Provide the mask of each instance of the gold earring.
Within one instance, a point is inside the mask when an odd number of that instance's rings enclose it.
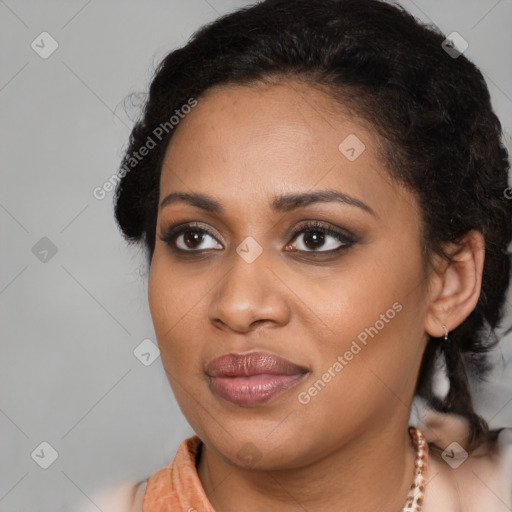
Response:
[[[448,335],[449,331],[447,329],[445,325],[443,325],[444,333],[444,340],[448,340]]]

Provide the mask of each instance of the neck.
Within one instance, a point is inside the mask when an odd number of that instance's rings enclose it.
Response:
[[[396,512],[403,508],[413,477],[415,452],[412,446],[406,423],[402,418],[399,426],[395,424],[385,428],[381,425],[367,430],[337,450],[307,466],[284,470],[249,471],[233,465],[218,457],[204,445],[198,471],[199,477],[212,506],[220,512],[233,512],[241,510],[248,512],[278,509],[283,512],[303,510],[310,512],[363,512],[374,510]]]

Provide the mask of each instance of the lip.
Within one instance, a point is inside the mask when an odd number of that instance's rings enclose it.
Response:
[[[250,352],[252,353],[240,354],[232,353],[223,355],[214,359],[207,364],[205,371],[209,378],[210,388],[215,394],[236,405],[248,407],[260,405],[296,385],[307,374],[308,370],[287,360],[265,352]]]

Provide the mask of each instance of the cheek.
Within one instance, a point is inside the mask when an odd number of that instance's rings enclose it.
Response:
[[[179,313],[175,310],[176,298],[171,288],[168,277],[161,270],[161,266],[158,259],[154,257],[149,273],[148,286],[148,302],[154,328],[159,345],[161,345],[165,334],[177,319]],[[179,292],[176,288],[174,291]],[[161,351],[163,346],[160,346]]]
[[[203,378],[203,370],[200,358],[204,336],[205,319],[207,316],[205,295],[211,285],[208,280],[204,280],[204,284],[200,287],[201,277],[195,279],[174,270],[171,264],[166,260],[165,256],[156,253],[150,269],[148,283],[148,300],[150,311],[163,365],[175,394],[181,393],[173,378],[188,387],[195,386],[198,378]]]
[[[198,286],[201,280],[193,281],[179,273],[166,256],[163,249],[156,249],[149,273],[148,286],[148,302],[155,330],[160,342],[165,342],[167,338],[174,338],[183,328],[183,324],[187,323],[189,315],[194,315],[196,309],[200,307],[200,299],[204,291]]]
[[[148,278],[148,302],[154,328],[165,369],[174,373],[179,370],[181,358],[179,356],[184,347],[180,341],[183,337],[184,329],[187,324],[187,304],[188,300],[185,291],[185,287],[176,279],[176,274],[166,268],[165,262],[155,253]]]
[[[366,262],[362,258],[345,273],[339,274],[337,279],[331,280],[327,288],[323,288],[323,299],[320,289],[314,291],[311,302],[326,305],[319,316],[331,329],[326,343],[318,344],[314,378],[322,380],[317,385],[326,400],[344,399],[358,407],[362,396],[391,392],[400,396],[414,388],[414,380],[424,347],[423,318],[426,312],[425,295],[425,277],[421,259],[413,255],[412,251],[402,253],[400,257],[393,248],[387,252],[383,250],[371,255]]]
[[[174,396],[181,410],[196,432],[202,432],[201,425],[209,420],[203,417],[203,409],[197,406],[197,398],[203,395],[204,378],[201,362],[198,357],[201,352],[198,340],[202,339],[199,332],[194,332],[205,323],[200,321],[201,309],[202,304],[194,294],[188,292],[190,283],[184,278],[180,279],[167,265],[163,260],[157,257],[153,259],[148,281],[148,300],[163,367]]]

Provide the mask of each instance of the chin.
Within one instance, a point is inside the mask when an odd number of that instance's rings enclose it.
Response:
[[[234,424],[226,425],[212,432],[207,432],[203,435],[197,434],[204,442],[228,463],[241,469],[260,471],[287,470],[300,467],[307,464],[316,458],[315,442],[306,438],[302,429],[290,430],[290,428],[277,432],[279,425],[275,421],[262,426],[261,422],[255,422],[249,427]]]

